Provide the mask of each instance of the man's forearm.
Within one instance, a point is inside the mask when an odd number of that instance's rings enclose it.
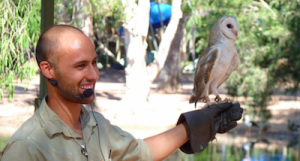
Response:
[[[153,156],[153,160],[155,161],[164,159],[171,154],[177,149],[189,140],[187,132],[186,127],[184,124],[180,124],[175,127],[163,133],[144,139],[147,144],[149,147]]]

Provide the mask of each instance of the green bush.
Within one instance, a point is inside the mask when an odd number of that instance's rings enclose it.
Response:
[[[28,83],[32,76],[37,73],[36,65],[34,59],[34,47],[38,39],[40,32],[40,19],[41,7],[40,0],[27,1],[21,0],[5,0],[0,3],[0,38],[1,42],[0,49],[0,100],[4,95],[4,90],[8,90],[8,95],[10,99],[13,97],[13,93],[15,88],[15,80],[26,80],[26,83]]]

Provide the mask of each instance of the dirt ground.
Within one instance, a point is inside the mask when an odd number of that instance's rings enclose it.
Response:
[[[137,100],[133,102],[128,102],[121,99],[126,95],[125,80],[125,76],[124,71],[109,69],[109,70],[100,70],[100,78],[95,87],[97,103],[99,107],[96,111],[101,112],[111,123],[119,126],[125,130],[131,133],[138,138],[143,138],[160,133],[175,126],[177,120],[180,114],[187,111],[194,110],[194,104],[189,104],[188,100],[192,92],[193,85],[192,80],[192,74],[183,74],[183,85],[181,90],[176,94],[166,94],[156,91],[157,83],[152,84],[149,98],[149,102],[145,102]],[[17,84],[13,99],[10,103],[6,96],[0,102],[0,136],[11,136],[23,123],[34,114],[34,99],[37,98],[39,87],[39,76],[35,76],[29,83],[25,91],[25,85],[18,83]],[[300,117],[300,101],[296,101],[295,97],[291,97],[280,95],[272,96],[272,101],[268,107],[271,111],[273,116],[268,123],[272,127],[267,130],[271,133],[293,134],[287,128],[287,120],[297,121]],[[234,129],[242,133],[246,131],[247,127],[242,124],[242,121],[239,121],[239,125]],[[226,89],[225,89],[223,84],[219,89],[221,97],[225,98]],[[196,104],[200,107],[204,105],[203,103]],[[239,98],[238,101],[243,102],[243,98]],[[260,132],[260,128],[252,131]],[[212,95],[210,99],[214,99]],[[300,100],[298,95],[298,100]]]

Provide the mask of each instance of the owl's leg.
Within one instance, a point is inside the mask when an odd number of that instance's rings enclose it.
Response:
[[[220,98],[218,91],[217,90],[218,81],[216,80],[214,80],[211,85],[210,87],[213,94],[216,96],[215,101],[218,102],[222,102],[221,96]]]
[[[202,107],[204,108],[210,106],[211,104],[208,96],[206,96],[203,98],[203,102],[206,104]]]
[[[203,92],[204,96],[203,97],[203,102],[206,103],[204,107],[206,107],[210,105],[211,105],[210,102],[209,96],[207,95],[209,95],[208,90],[209,92],[209,85],[206,85],[206,86]],[[208,84],[210,83],[209,81]]]
[[[205,96],[203,100],[204,103],[210,104],[210,101],[208,96]]]

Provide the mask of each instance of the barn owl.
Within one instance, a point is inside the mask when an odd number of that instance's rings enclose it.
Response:
[[[213,94],[216,96],[215,101],[218,102],[222,101],[217,90],[220,85],[228,79],[231,74],[238,66],[239,60],[236,49],[233,41],[237,38],[239,29],[236,17],[225,16],[218,19],[213,26],[210,33],[209,41],[208,46],[199,57],[195,72],[193,93],[190,98],[189,103],[195,103],[196,108],[197,101],[201,100],[209,105],[210,103],[209,94]]]

